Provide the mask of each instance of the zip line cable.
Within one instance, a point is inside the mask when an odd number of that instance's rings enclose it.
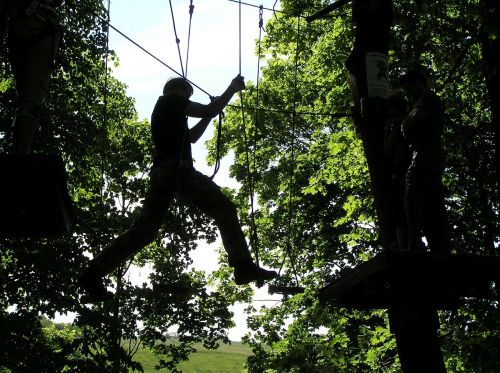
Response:
[[[173,1],[169,0],[169,2],[171,13],[173,27],[175,38],[176,43],[179,57],[182,74],[183,77],[185,77],[185,73],[180,49],[180,40],[178,37],[177,31],[176,29],[175,18],[173,10],[172,2]]]

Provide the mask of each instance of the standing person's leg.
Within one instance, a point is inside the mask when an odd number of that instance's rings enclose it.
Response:
[[[449,227],[446,209],[444,202],[444,194],[440,170],[436,170],[430,175],[429,186],[427,196],[425,203],[424,222],[423,229],[431,252],[446,255],[450,253],[450,242]]]
[[[215,220],[220,232],[224,247],[228,255],[228,261],[229,265],[235,268],[235,280],[237,284],[244,284],[256,280],[268,280],[273,278],[277,275],[275,271],[267,271],[258,267],[254,264],[238,219],[237,211],[234,204],[220,189],[210,178],[193,169],[186,171],[182,180],[182,185],[180,191],[183,197],[197,206],[206,214]]]
[[[9,36],[8,40],[9,50],[9,58],[14,74],[18,99],[16,115],[13,124],[13,142],[12,149],[13,153],[24,154],[29,153],[33,136],[38,126],[38,122],[43,103],[48,91],[49,80],[53,69],[55,56],[59,42],[60,33],[51,26],[34,16],[11,20],[9,27]]]
[[[146,197],[143,202],[142,209],[139,216],[133,224],[131,228],[123,233],[114,240],[90,262],[89,266],[81,275],[79,281],[81,286],[97,301],[108,298],[110,296],[105,289],[101,279],[111,272],[136,253],[155,239],[164,217],[166,211],[173,197],[173,192],[178,175],[175,169],[154,168],[151,172],[150,189]]]
[[[392,183],[391,187],[392,197],[392,208],[394,225],[396,233],[397,247],[400,250],[408,250],[408,238],[405,211],[405,179],[406,173],[394,173],[392,177]]]
[[[419,251],[425,250],[421,239],[422,235],[423,213],[423,204],[425,200],[425,196],[428,176],[424,166],[414,160],[407,171],[406,180],[405,205],[408,239],[408,250]]]

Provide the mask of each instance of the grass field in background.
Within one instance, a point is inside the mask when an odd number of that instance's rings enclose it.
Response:
[[[234,373],[241,372],[248,356],[251,355],[251,350],[239,342],[232,342],[231,346],[222,344],[217,350],[206,350],[200,345],[195,345],[197,352],[190,355],[190,360],[179,365],[178,368],[185,373]],[[140,362],[144,369],[145,373],[162,372],[168,372],[167,368],[158,371],[153,368],[158,362],[157,358],[148,349],[140,349],[134,357],[134,360]]]

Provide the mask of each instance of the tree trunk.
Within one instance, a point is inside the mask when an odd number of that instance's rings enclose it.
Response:
[[[346,66],[351,76],[351,89],[354,103],[353,118],[356,126],[361,136],[369,170],[373,195],[377,214],[379,230],[379,240],[382,246],[386,249],[390,247],[391,243],[396,242],[395,230],[391,219],[390,186],[390,166],[384,154],[383,142],[384,136],[384,122],[385,118],[384,103],[388,93],[387,66],[387,59],[390,29],[392,24],[392,0],[354,0],[353,5],[353,22],[356,26],[354,47],[346,62]]]

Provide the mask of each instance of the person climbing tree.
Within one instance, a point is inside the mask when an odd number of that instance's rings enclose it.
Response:
[[[448,224],[446,214],[442,181],[443,160],[442,138],[444,114],[444,107],[439,97],[428,87],[427,80],[424,74],[415,70],[409,70],[400,80],[401,86],[415,102],[412,109],[402,124],[402,133],[409,143],[412,154],[412,160],[407,173],[406,180],[405,207],[408,229],[408,250],[425,250],[421,237],[423,233],[426,237],[429,249],[435,253],[449,254],[450,250]]]
[[[16,112],[12,127],[12,153],[19,154],[29,154],[33,137],[36,130],[43,103],[48,91],[48,86],[58,48],[61,30],[57,17],[56,8],[62,4],[63,0],[39,0],[35,1],[9,0],[2,6],[3,18],[6,22],[9,60],[13,70],[18,98]]]
[[[386,108],[386,117],[384,143],[384,151],[391,169],[391,184],[390,189],[392,216],[394,229],[397,242],[391,243],[391,248],[395,249],[406,250],[408,246],[407,228],[404,204],[406,174],[410,163],[410,152],[407,141],[405,140],[401,131],[401,123],[408,113],[409,105],[403,97],[396,95],[392,95],[387,99]]]
[[[112,295],[106,289],[103,283],[103,277],[111,272],[121,264],[155,239],[167,209],[176,193],[180,194],[183,198],[197,206],[205,213],[214,219],[219,228],[230,266],[234,267],[235,282],[239,285],[247,284],[253,281],[261,281],[273,279],[277,276],[276,272],[260,268],[253,261],[239,223],[235,206],[212,180],[194,169],[191,153],[191,143],[197,142],[206,129],[212,118],[221,112],[235,93],[244,89],[245,85],[243,77],[237,76],[220,97],[215,98],[208,106],[188,100],[194,91],[191,85],[185,78],[173,78],[167,81],[152,113],[151,125],[152,137],[155,149],[155,155],[150,176],[150,187],[143,204],[141,213],[131,228],[118,237],[92,260],[89,266],[79,277],[79,284],[87,294],[88,302],[96,302],[109,299]],[[186,116],[203,118],[189,130]]]

